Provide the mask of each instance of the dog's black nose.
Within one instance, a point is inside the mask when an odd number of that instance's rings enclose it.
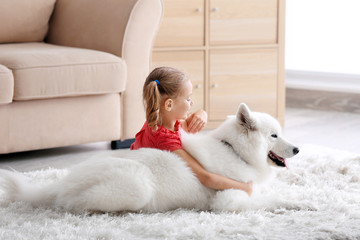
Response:
[[[299,151],[299,148],[295,147],[294,149],[293,147],[293,152],[295,155],[299,153],[300,149]]]

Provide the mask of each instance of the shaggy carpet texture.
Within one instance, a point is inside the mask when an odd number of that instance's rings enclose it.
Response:
[[[225,212],[208,212],[184,209],[180,209],[168,212],[151,214],[141,213],[97,214],[86,214],[76,215],[57,209],[34,208],[30,205],[19,202],[13,203],[8,203],[0,192],[0,239],[67,239],[214,239],[360,239],[360,156],[350,153],[312,145],[302,145],[300,154],[288,161],[288,169],[276,169],[277,176],[264,194],[264,199],[276,199],[276,203],[268,204],[264,200],[262,208],[229,213]],[[44,170],[24,173],[34,183],[45,184],[65,176],[67,170],[48,169]]]

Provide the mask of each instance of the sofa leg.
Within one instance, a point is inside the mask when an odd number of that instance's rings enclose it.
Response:
[[[131,144],[135,142],[135,139],[127,139],[123,141],[118,140],[116,141],[112,141],[111,144],[111,148],[112,150],[121,149],[130,148]]]

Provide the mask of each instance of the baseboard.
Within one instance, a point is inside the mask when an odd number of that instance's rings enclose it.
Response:
[[[360,76],[358,75],[337,74],[327,73],[321,73],[294,71],[287,71],[286,76],[286,107],[303,108],[307,108],[321,110],[360,113]]]
[[[316,72],[304,71],[290,70],[286,70],[286,87],[289,88],[294,89],[313,90],[330,92],[334,92],[351,93],[360,94],[360,75],[349,74],[335,73]]]

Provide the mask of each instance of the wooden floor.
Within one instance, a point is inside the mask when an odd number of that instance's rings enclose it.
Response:
[[[305,109],[287,108],[285,116],[284,136],[290,141],[299,145],[306,144],[314,144],[347,151],[358,153],[360,154],[360,113],[351,113]],[[28,171],[52,167],[59,168],[67,167],[96,154],[103,153],[109,153],[109,143],[98,143],[37,151],[0,155],[0,168],[8,169],[12,168],[19,171]],[[119,150],[122,151],[130,151],[128,150]]]
[[[349,112],[356,113],[360,114],[360,94],[358,93],[338,92],[324,91],[296,89],[288,88],[286,91],[286,102],[287,106],[291,107],[300,108],[306,108],[320,110],[328,110],[344,112]]]
[[[284,134],[289,140],[302,144],[315,144],[337,149],[358,153],[360,154],[360,113],[350,113],[344,112],[326,111],[306,109],[287,108],[286,111]]]

